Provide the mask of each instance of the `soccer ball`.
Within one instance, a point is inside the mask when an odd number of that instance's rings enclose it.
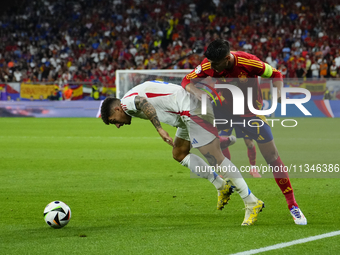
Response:
[[[61,228],[67,225],[68,223],[71,218],[71,211],[68,205],[61,201],[53,201],[46,206],[44,210],[44,218],[46,223],[53,228]]]

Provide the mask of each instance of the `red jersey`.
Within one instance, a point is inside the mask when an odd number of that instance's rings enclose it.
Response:
[[[274,68],[263,62],[260,59],[253,55],[245,52],[230,52],[235,58],[234,66],[230,69],[226,69],[219,73],[211,68],[211,63],[205,58],[192,72],[185,76],[181,84],[184,89],[188,83],[196,83],[209,76],[211,77],[218,78],[217,83],[235,85],[242,90],[244,97],[245,115],[241,116],[248,117],[255,116],[249,109],[247,105],[247,97],[248,95],[247,88],[252,86],[253,90],[252,100],[254,108],[260,110],[263,102],[261,90],[259,85],[258,76],[261,76],[265,78],[272,78],[274,82],[278,80],[282,81],[282,76],[280,72]],[[231,92],[227,89],[220,89],[219,92],[222,96],[221,98],[226,106],[227,110],[231,113],[233,112],[233,98]]]

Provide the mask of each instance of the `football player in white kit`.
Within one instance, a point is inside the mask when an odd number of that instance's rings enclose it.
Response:
[[[207,103],[207,114],[201,115],[201,101],[197,100],[179,85],[156,81],[148,81],[136,86],[126,93],[121,100],[116,98],[109,97],[104,100],[101,107],[101,117],[105,124],[112,124],[119,128],[125,125],[130,125],[132,117],[136,117],[144,119],[150,120],[164,141],[173,147],[173,158],[182,165],[189,168],[192,172],[203,178],[207,179],[214,185],[218,192],[218,198],[217,209],[222,210],[227,203],[233,191],[233,186],[243,200],[246,208],[245,217],[241,225],[245,226],[254,224],[257,220],[258,215],[264,206],[264,202],[255,197],[248,187],[245,181],[236,166],[223,155],[220,146],[217,130],[212,124],[214,117],[212,108],[210,103]],[[162,127],[160,123],[165,123],[177,128],[176,136],[174,141]],[[197,148],[205,157],[209,161],[210,166],[200,157],[190,152],[191,147]],[[219,175],[228,181],[223,180]]]

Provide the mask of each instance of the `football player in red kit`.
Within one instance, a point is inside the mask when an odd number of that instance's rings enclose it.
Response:
[[[192,72],[185,76],[182,82],[182,86],[189,92],[200,99],[205,92],[195,85],[207,77],[212,77],[213,83],[231,84],[237,86],[243,93],[245,99],[248,99],[248,88],[252,86],[252,102],[254,109],[261,110],[263,101],[261,90],[259,86],[258,77],[271,78],[273,83],[273,86],[277,88],[278,98],[280,101],[281,93],[281,87],[283,87],[283,81],[281,73],[266,63],[263,62],[255,56],[241,51],[235,52],[231,52],[229,42],[224,40],[219,39],[210,43],[205,53],[205,59]],[[247,100],[245,100],[244,107],[245,111],[243,115],[233,115],[233,96],[230,90],[226,89],[219,89],[219,98],[224,98],[214,108],[215,119],[226,119],[231,121],[223,125],[217,125],[218,129],[223,130],[231,128],[230,124],[233,123],[232,127],[241,131],[251,139],[256,141],[261,153],[268,164],[275,169],[281,169],[277,172],[273,171],[274,177],[277,184],[280,188],[287,202],[291,214],[296,224],[303,225],[307,225],[307,220],[303,214],[295,200],[293,189],[287,172],[282,171],[284,165],[280,158],[278,151],[274,142],[272,133],[265,116],[257,115],[253,114],[248,107]]]

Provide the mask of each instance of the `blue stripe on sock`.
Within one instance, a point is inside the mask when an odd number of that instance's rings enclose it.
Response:
[[[217,172],[213,172],[214,178],[215,179],[219,176],[215,173]]]
[[[251,193],[251,191],[248,187],[248,195],[252,194]]]

